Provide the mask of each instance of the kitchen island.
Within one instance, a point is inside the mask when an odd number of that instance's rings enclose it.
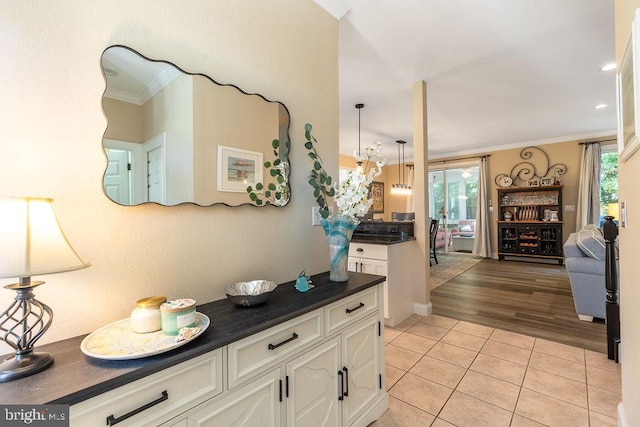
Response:
[[[415,264],[416,248],[416,240],[414,236],[414,223],[410,221],[396,221],[388,222],[372,220],[374,221],[363,221],[354,232],[349,251],[349,271],[381,275],[387,278],[382,286],[383,292],[383,311],[385,324],[389,326],[396,326],[413,314],[413,295],[412,285],[414,278],[413,269]]]

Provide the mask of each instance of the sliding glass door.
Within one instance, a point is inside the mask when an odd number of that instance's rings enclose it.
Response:
[[[436,250],[443,251],[472,252],[475,238],[478,186],[478,166],[475,164],[466,166],[461,165],[448,167],[429,167],[429,217],[441,220],[436,243]]]

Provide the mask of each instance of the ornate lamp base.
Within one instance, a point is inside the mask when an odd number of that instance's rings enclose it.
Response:
[[[11,289],[17,292],[15,300],[4,312],[0,313],[0,339],[15,349],[15,353],[0,364],[0,382],[6,382],[29,376],[44,370],[53,364],[53,358],[50,354],[34,351],[35,342],[45,333],[51,324],[53,315],[51,308],[35,299],[32,289],[44,283],[40,281],[31,281],[29,277],[20,277],[20,283],[3,286],[7,289]]]
[[[29,376],[42,371],[46,369],[53,364],[54,360],[53,356],[51,354],[42,352],[29,352],[25,354],[14,355],[0,364],[0,382],[7,382]]]

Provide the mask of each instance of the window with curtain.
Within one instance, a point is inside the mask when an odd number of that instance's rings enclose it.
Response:
[[[616,211],[618,200],[618,157],[615,144],[602,146],[600,180],[600,227],[604,221],[604,216],[609,215],[613,215],[618,219],[618,212]]]

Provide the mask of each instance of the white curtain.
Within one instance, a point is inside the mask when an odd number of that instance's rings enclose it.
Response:
[[[600,143],[583,144],[583,150],[580,173],[579,182],[576,225],[576,231],[580,231],[586,224],[594,224],[599,225],[600,207],[600,179],[601,157],[601,148]]]
[[[488,258],[492,257],[491,242],[491,225],[489,213],[489,194],[490,188],[487,181],[488,173],[488,166],[487,157],[482,156],[480,160],[478,175],[478,184],[476,222],[476,226],[475,239],[472,254],[478,256]]]

